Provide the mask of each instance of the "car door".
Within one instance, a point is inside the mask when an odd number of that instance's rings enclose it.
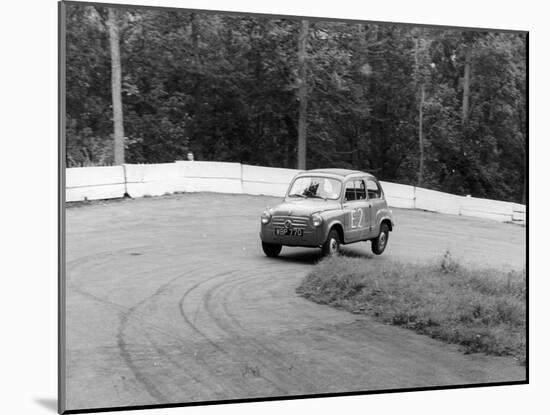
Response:
[[[381,187],[375,178],[366,177],[365,180],[368,199],[370,204],[369,215],[370,221],[369,228],[366,233],[366,238],[364,239],[377,237],[379,232],[379,225],[378,221],[379,211],[387,207],[385,199],[384,200]]]
[[[359,241],[364,239],[370,225],[369,202],[367,199],[366,184],[362,179],[350,179],[345,184],[345,188],[343,204],[344,215],[345,233],[344,238],[346,243]]]

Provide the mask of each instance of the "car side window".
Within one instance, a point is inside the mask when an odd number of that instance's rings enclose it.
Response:
[[[367,190],[369,199],[373,199],[380,198],[381,196],[381,189],[377,182],[371,179],[367,179]]]
[[[366,193],[366,189],[365,184],[363,180],[358,180],[354,181],[356,197],[357,200],[364,200],[367,198]]]
[[[364,200],[367,198],[367,194],[365,182],[362,180],[352,180],[347,182],[345,188],[345,201],[353,201]]]
[[[356,196],[354,182],[352,181],[350,181],[346,183],[345,188],[345,201],[352,201],[356,200]]]

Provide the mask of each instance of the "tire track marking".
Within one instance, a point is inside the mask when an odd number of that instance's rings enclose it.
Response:
[[[187,272],[178,275],[162,285],[151,295],[145,298],[128,309],[120,318],[120,323],[116,337],[120,355],[135,377],[144,387],[151,397],[157,400],[157,402],[162,403],[169,402],[169,398],[162,393],[155,385],[152,381],[147,378],[139,368],[137,364],[135,363],[127,344],[124,338],[129,319],[136,310],[148,301],[160,295],[174,282],[190,274]]]
[[[131,371],[135,379],[144,387],[148,394],[160,403],[164,403],[169,402],[167,397],[147,378],[134,362],[131,352],[125,339],[125,332],[130,319],[138,319],[141,323],[145,323],[149,329],[173,338],[183,343],[183,338],[168,331],[155,324],[146,321],[145,315],[137,310],[147,302],[161,295],[168,287],[181,278],[188,276],[192,276],[198,271],[202,271],[202,267],[195,269],[178,275],[162,285],[152,294],[130,307],[124,306],[90,293],[73,283],[68,285],[74,292],[87,297],[106,306],[115,310],[120,316],[119,318],[120,322],[116,337],[116,344],[119,350],[120,355],[126,365]],[[77,261],[78,265],[86,264],[92,258],[97,258],[107,254],[103,252],[90,255]],[[125,252],[136,248],[124,249],[116,252]],[[107,252],[108,256],[113,256],[115,252]],[[146,329],[142,327],[141,328],[146,334]],[[72,266],[76,265],[73,261]]]
[[[213,347],[225,356],[229,357],[231,361],[234,361],[233,354],[219,345],[200,329],[197,326],[189,317],[185,311],[185,302],[189,295],[199,288],[208,283],[223,276],[235,274],[239,271],[231,271],[229,272],[219,274],[197,283],[191,287],[184,293],[179,302],[179,307],[180,313],[185,322],[198,334],[208,342]],[[286,389],[282,388],[272,380],[260,374],[257,376],[263,379],[274,387],[280,393],[288,393]]]
[[[134,376],[145,388],[150,395],[160,403],[170,402],[168,398],[152,383],[133,360],[132,356],[124,339],[129,319],[136,310],[147,302],[157,297],[176,281],[186,276],[194,276],[195,272],[202,271],[202,267],[192,271],[191,275],[187,272],[180,274],[162,285],[151,295],[132,306],[126,313],[121,316],[120,323],[117,335],[117,343],[121,356],[134,375]]]
[[[246,334],[246,344],[252,346],[253,354],[260,356],[268,369],[272,368],[270,371],[276,377],[279,384],[285,385],[285,389],[290,386],[291,391],[296,394],[305,386],[311,390],[315,390],[315,384],[309,381],[309,376],[300,368],[296,366],[297,362],[295,360],[289,361],[287,355],[280,351],[268,346],[257,340],[255,334],[244,327],[230,310],[228,303],[231,293],[251,281],[256,281],[258,277],[254,274],[235,282],[232,286],[230,281],[223,285],[211,288],[205,295],[205,304],[208,312],[216,324],[223,330],[229,334],[238,337],[243,337],[242,334]],[[220,305],[224,312],[225,319],[216,312],[213,306],[213,298],[216,293],[222,298]],[[299,375],[299,380],[288,371],[283,370],[279,371],[273,370],[273,368],[291,368],[294,374]],[[286,270],[288,274],[295,272],[294,270]],[[280,277],[281,273],[277,275]]]

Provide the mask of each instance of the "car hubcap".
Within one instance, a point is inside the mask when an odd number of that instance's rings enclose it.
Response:
[[[382,249],[385,245],[386,241],[386,235],[383,231],[383,233],[381,233],[379,240],[379,244]]]
[[[338,244],[336,240],[335,239],[331,239],[330,244],[330,253],[332,254],[336,252],[338,248]]]

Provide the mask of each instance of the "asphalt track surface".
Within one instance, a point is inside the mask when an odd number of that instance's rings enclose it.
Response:
[[[297,295],[294,290],[319,257],[319,249],[284,247],[280,258],[273,259],[263,256],[259,240],[259,216],[265,206],[277,204],[279,198],[201,193],[118,201],[71,207],[66,210],[67,302],[67,409],[193,402],[403,388],[525,380],[525,368],[510,358],[461,353],[460,349],[398,327],[381,324],[374,319],[310,302]],[[382,257],[370,255],[370,242],[344,246],[344,254],[362,255],[374,261],[402,260],[423,263],[439,258],[448,248],[456,258],[473,265],[521,269],[525,264],[525,228],[518,225],[417,211],[393,209],[397,226]]]

